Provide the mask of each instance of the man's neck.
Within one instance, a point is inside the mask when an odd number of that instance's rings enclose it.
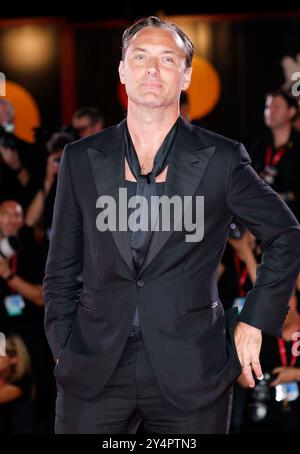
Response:
[[[272,129],[272,132],[274,141],[275,149],[284,145],[288,142],[291,132],[292,128],[290,124],[287,124],[280,127]]]
[[[179,114],[178,108],[168,109],[163,110],[150,108],[137,108],[134,106],[128,106],[127,124],[130,135],[137,153],[140,156],[145,154],[154,156],[170,130],[178,118]]]

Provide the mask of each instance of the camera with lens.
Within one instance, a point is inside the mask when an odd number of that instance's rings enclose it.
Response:
[[[237,240],[241,239],[245,232],[245,228],[240,224],[234,220],[230,225],[229,234],[229,238],[232,239]]]
[[[7,236],[9,237],[5,237],[0,240],[0,260],[3,259],[9,259],[15,255],[20,249],[21,248],[21,244],[19,238],[15,236]]]
[[[17,149],[18,147],[18,140],[16,136],[12,133],[7,132],[1,125],[0,128],[0,145],[4,147],[4,148]]]
[[[248,414],[250,419],[254,422],[258,422],[264,420],[267,416],[270,403],[274,397],[272,392],[272,388],[270,388],[270,384],[274,377],[272,374],[267,372],[264,375],[262,380],[257,380],[254,388],[251,394],[251,399],[248,408]]]

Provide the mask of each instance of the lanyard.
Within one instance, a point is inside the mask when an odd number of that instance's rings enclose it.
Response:
[[[282,365],[283,367],[287,367],[287,359],[286,348],[284,340],[280,338],[277,339],[278,342],[279,352],[281,360]],[[293,367],[295,365],[297,358],[297,356],[294,356],[293,353],[293,348],[292,350],[292,356],[289,367]],[[297,341],[298,340],[293,340],[293,346]]]
[[[16,273],[17,271],[17,254],[16,254],[12,257],[11,262],[11,269],[13,273]]]
[[[17,254],[16,254],[11,258],[11,262],[10,265],[11,269],[14,274],[17,272]],[[11,287],[8,282],[7,284],[9,288],[10,287],[11,289]]]
[[[276,167],[277,165],[284,155],[286,151],[286,148],[284,147],[280,148],[274,155],[272,158],[272,148],[271,146],[267,146],[265,157],[265,166],[269,166]]]
[[[245,295],[245,293],[244,286],[248,276],[248,271],[246,266],[241,272],[241,262],[239,258],[235,252],[234,255],[235,269],[238,276],[238,280],[239,294],[240,297],[244,297]]]

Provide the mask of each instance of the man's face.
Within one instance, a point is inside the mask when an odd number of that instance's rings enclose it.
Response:
[[[124,61],[120,61],[119,72],[121,83],[125,84],[129,101],[137,105],[141,105],[154,108],[159,107],[166,107],[172,105],[177,104],[181,91],[187,89],[190,83],[192,69],[185,67],[185,57],[184,44],[179,36],[174,31],[150,27],[146,27],[138,32],[131,40],[126,51]]]
[[[1,103],[0,106],[0,125],[7,123],[11,123],[12,121],[11,114],[9,109],[7,105]]]
[[[22,208],[18,203],[11,201],[7,202],[3,202],[0,207],[0,236],[4,237],[17,235],[18,231],[19,231],[23,224],[23,212]]]
[[[86,137],[90,135],[101,131],[102,129],[102,124],[101,122],[93,123],[90,118],[89,116],[81,116],[83,117],[73,119],[73,127],[78,131],[80,138]]]
[[[268,96],[266,101],[264,114],[265,122],[266,126],[272,129],[280,128],[290,123],[295,113],[295,109],[293,107],[289,107],[286,101],[283,97],[279,95],[280,96]]]

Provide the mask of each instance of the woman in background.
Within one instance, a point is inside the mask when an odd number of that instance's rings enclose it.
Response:
[[[0,433],[33,433],[33,428],[32,376],[31,374],[30,358],[26,347],[22,339],[17,335],[9,335],[6,340],[6,356],[0,356]]]

